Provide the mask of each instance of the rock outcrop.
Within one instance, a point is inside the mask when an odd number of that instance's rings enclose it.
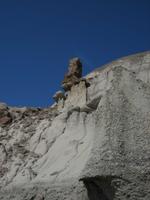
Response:
[[[63,99],[64,101],[66,99],[65,94],[61,91],[57,91],[53,97],[53,98],[57,103],[61,100]]]
[[[0,199],[5,200],[78,200],[146,200],[150,200],[150,93],[150,52],[146,52],[119,59],[111,63],[92,72],[82,79],[80,76],[77,84],[72,84],[66,89],[67,93],[64,98],[62,94],[58,93],[55,96],[57,103],[50,107],[45,109],[33,108],[13,108],[1,103],[0,111]],[[6,116],[12,120],[1,120]],[[89,82],[89,88],[85,83]]]
[[[62,83],[62,88],[66,91],[70,90],[72,86],[78,84],[80,81],[81,76],[82,78],[82,64],[79,58],[74,58],[70,60],[69,64],[68,73],[66,74]]]
[[[9,111],[7,105],[3,103],[0,103],[0,126],[4,126],[11,123],[12,119],[12,116],[11,116]]]

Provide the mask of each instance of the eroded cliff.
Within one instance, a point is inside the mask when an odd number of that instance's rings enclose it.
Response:
[[[75,73],[69,73],[69,81],[76,80],[73,84],[69,82],[69,86],[64,94],[59,91],[55,96],[56,102],[53,106],[44,109],[26,108],[13,108],[1,103],[0,107],[0,199],[9,200],[66,200],[96,200],[100,199],[105,200],[132,200],[150,200],[150,110],[150,52],[144,52],[144,53],[122,58],[94,71],[85,77],[81,77],[74,78]]]

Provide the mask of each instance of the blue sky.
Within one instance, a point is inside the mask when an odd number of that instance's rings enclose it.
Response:
[[[150,50],[150,0],[20,0],[5,0],[0,2],[0,102],[5,102],[10,105],[15,106],[31,106],[44,107],[52,104],[52,96],[56,91],[60,89],[60,85],[68,66],[68,60],[72,57],[76,56],[80,57],[83,62],[84,66],[83,70],[85,74],[106,63],[120,57],[143,51]]]

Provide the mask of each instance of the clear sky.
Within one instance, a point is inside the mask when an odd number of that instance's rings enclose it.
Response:
[[[80,57],[84,65],[84,74],[87,74],[95,68],[100,66],[119,57],[143,51],[150,50],[150,0],[1,0],[0,3],[0,101],[13,106],[34,106],[43,107],[52,104],[52,96],[56,91],[60,89],[60,85],[68,66],[68,60],[72,57],[76,56]]]

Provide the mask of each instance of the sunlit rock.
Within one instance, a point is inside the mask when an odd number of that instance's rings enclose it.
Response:
[[[26,108],[13,108],[4,104],[0,106],[0,118],[10,115],[12,119],[10,123],[3,123],[6,125],[0,127],[0,199],[7,200],[78,200],[150,200],[150,134],[150,52],[145,52],[123,58],[108,64],[93,71],[82,79],[78,60],[71,62],[70,66],[76,66],[68,72],[78,79],[78,84],[71,83],[69,87],[67,86],[64,94],[60,93],[56,93],[56,102],[53,106],[44,109]]]

